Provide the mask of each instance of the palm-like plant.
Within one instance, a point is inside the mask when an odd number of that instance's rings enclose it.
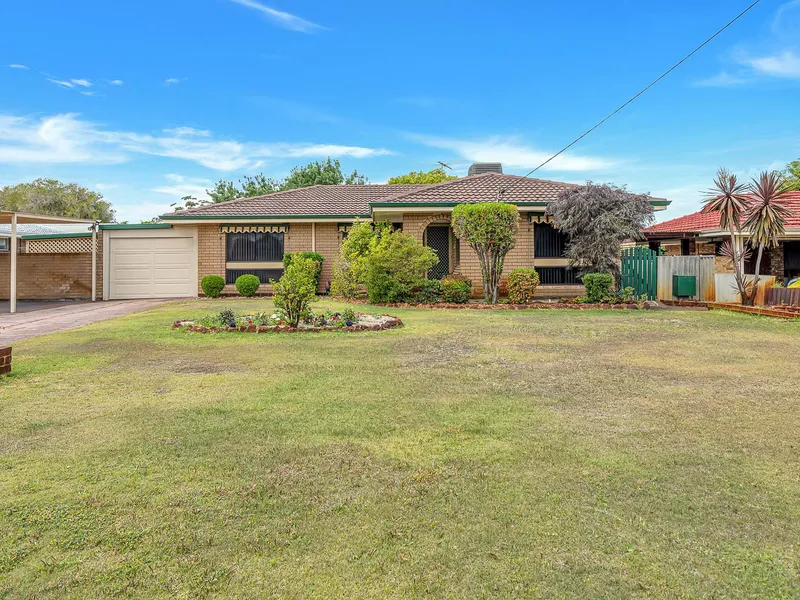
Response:
[[[784,233],[786,220],[792,213],[788,208],[780,203],[781,198],[790,190],[789,186],[784,176],[776,171],[769,172],[765,171],[761,173],[758,179],[754,179],[749,187],[751,191],[750,197],[751,201],[747,218],[742,225],[744,229],[750,232],[750,238],[751,246],[758,249],[752,293],[748,298],[743,297],[743,301],[750,305],[754,301],[758,283],[761,263],[764,248],[771,248],[778,245],[778,237]]]
[[[741,232],[743,216],[746,212],[748,207],[747,198],[748,186],[739,183],[736,175],[724,168],[720,168],[714,180],[714,187],[707,192],[702,213],[715,212],[720,214],[720,228],[729,231],[731,236],[731,251],[734,269],[734,276],[738,290],[743,300],[748,297],[746,283],[743,271],[743,263],[735,237],[737,231]]]

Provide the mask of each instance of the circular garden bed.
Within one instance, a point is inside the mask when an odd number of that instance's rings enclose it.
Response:
[[[283,333],[306,332],[341,331],[353,332],[385,330],[404,326],[399,318],[388,315],[376,315],[355,313],[351,309],[341,313],[337,312],[310,316],[295,327],[283,322],[280,314],[270,314],[264,313],[237,316],[230,312],[224,312],[217,315],[191,320],[178,320],[173,323],[173,328],[200,333],[232,332],[263,333],[278,332]]]

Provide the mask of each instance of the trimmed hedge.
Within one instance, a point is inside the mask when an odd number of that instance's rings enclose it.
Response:
[[[244,274],[237,278],[234,285],[241,296],[248,297],[254,296],[260,287],[260,281],[257,276],[250,274]]]
[[[226,284],[224,277],[217,275],[207,275],[202,278],[201,283],[201,288],[206,296],[213,298],[219,297]]]
[[[508,278],[507,289],[509,301],[513,304],[526,304],[533,301],[536,289],[540,282],[539,275],[535,269],[523,268],[517,268],[512,271]]]
[[[586,289],[586,298],[589,303],[601,303],[606,301],[609,297],[613,296],[612,288],[614,284],[614,279],[612,275],[607,273],[588,273],[581,278]]]
[[[441,289],[442,301],[448,303],[453,303],[462,304],[467,303],[471,294],[472,283],[470,279],[457,276],[449,276],[441,280]]]

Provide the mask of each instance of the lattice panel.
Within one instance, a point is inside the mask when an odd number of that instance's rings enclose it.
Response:
[[[25,252],[32,254],[61,254],[92,253],[92,237],[81,237],[79,238],[65,238],[34,240],[25,240]]]

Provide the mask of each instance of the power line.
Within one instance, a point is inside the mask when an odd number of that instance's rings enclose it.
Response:
[[[570,148],[602,125],[637,99],[689,59],[712,41],[747,13],[758,4],[761,0],[756,0],[716,32],[679,61],[644,88],[600,121],[553,155],[523,176],[522,179],[526,178],[534,173]],[[499,193],[501,198],[504,193],[516,185],[521,180],[518,180],[506,188],[501,189]]]

